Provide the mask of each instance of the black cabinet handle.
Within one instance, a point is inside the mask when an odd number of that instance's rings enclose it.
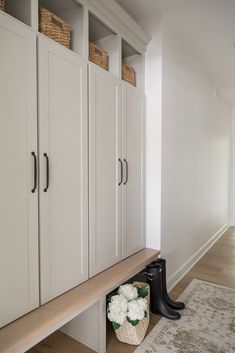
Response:
[[[122,184],[126,185],[128,181],[128,163],[126,159],[124,159],[124,160],[126,167],[126,172],[125,177],[126,175],[125,182]]]
[[[49,187],[49,158],[47,154],[48,153],[44,153],[44,157],[46,158],[46,187],[44,188],[44,192],[48,192],[47,191]]]
[[[117,184],[120,185],[121,185],[123,181],[123,163],[121,159],[119,157],[118,161],[120,162],[121,170],[121,179],[119,183]]]
[[[37,186],[37,158],[35,152],[31,152],[32,157],[33,155],[34,163],[34,186],[32,190],[30,191],[33,193],[35,193]]]

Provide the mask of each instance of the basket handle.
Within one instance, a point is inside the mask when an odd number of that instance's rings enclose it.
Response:
[[[97,48],[95,48],[95,52],[101,56],[103,55],[101,54],[103,54],[101,50]]]
[[[58,27],[63,30],[63,26],[64,27],[62,22],[59,21],[57,17],[56,19],[52,14],[51,18],[51,22]]]

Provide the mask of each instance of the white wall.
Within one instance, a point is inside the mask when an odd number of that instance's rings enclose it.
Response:
[[[146,108],[147,112],[146,117],[146,171],[146,183],[147,187],[146,192],[146,241],[147,247],[158,249],[160,249],[161,235],[161,151],[161,126],[162,108],[161,104],[162,96],[162,64],[161,41],[161,21],[155,17],[154,21],[147,21],[144,26],[148,33],[152,35],[152,40],[149,45],[146,55]]]
[[[230,222],[229,222],[231,226],[235,226],[235,107],[233,107],[232,115],[231,130],[231,138],[230,161],[231,165],[230,176]]]
[[[215,234],[228,224],[229,162],[231,107],[215,95],[213,86],[209,81],[202,67],[191,52],[165,22],[162,28],[162,83],[163,87],[162,94],[162,192],[161,215],[161,247],[162,255],[168,259],[168,273],[170,285],[174,283],[202,252],[197,253]]]
[[[205,71],[189,48],[180,40],[164,19],[154,17],[140,24],[151,35],[152,40],[148,47],[146,58],[147,127],[147,246],[161,249],[162,256],[167,258],[168,285],[172,286],[213,242],[228,223],[229,189],[230,136],[231,108],[222,98],[216,96],[214,88],[210,82]],[[234,210],[235,208],[235,184],[234,186]],[[235,162],[234,164],[234,181],[235,179]]]

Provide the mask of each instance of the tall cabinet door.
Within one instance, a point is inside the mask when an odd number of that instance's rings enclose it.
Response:
[[[89,217],[90,225],[89,229],[90,259],[90,276],[97,274],[121,260],[121,187],[120,183],[121,153],[121,81],[110,73],[91,63],[89,65],[89,129],[90,159],[89,172],[90,176],[89,201]]]
[[[34,33],[24,25],[0,12],[0,141],[0,253],[0,327],[12,321],[30,311],[39,305],[38,272],[38,200],[37,191],[34,184],[34,172],[36,172],[37,142],[36,76],[36,38]]]
[[[39,85],[39,125],[40,137],[39,141],[40,157],[40,245],[41,287],[41,303],[44,303],[86,280],[88,276],[88,191],[87,132],[87,67],[83,60],[80,56],[47,38],[40,34],[38,41]]]
[[[123,237],[123,258],[131,255],[144,248],[145,246],[145,96],[137,88],[133,87],[127,83],[123,82],[122,84],[123,102],[123,161],[124,167],[123,190],[123,229],[122,233]]]

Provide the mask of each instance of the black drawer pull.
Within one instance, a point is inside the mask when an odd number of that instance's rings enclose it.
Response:
[[[121,159],[119,157],[118,161],[120,162],[121,172],[121,179],[119,183],[117,184],[120,185],[121,185],[123,181],[123,163]]]
[[[49,187],[49,158],[47,154],[48,153],[44,153],[44,157],[46,158],[46,187],[44,188],[44,192],[48,192],[47,191]]]
[[[34,186],[32,190],[30,191],[33,193],[35,193],[37,186],[37,158],[35,152],[31,152],[32,157],[33,155],[34,163]]]
[[[126,172],[125,177],[126,175],[125,182],[122,184],[126,185],[128,181],[128,163],[126,159],[124,159],[124,160],[126,167]]]

